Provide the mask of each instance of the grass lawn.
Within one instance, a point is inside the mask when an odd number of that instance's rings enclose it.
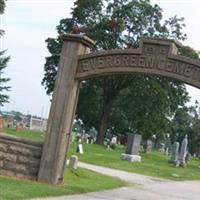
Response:
[[[8,134],[22,138],[28,139],[36,141],[43,141],[44,139],[44,133],[37,131],[35,131],[24,129],[17,132],[16,132],[15,128],[4,128],[4,132]]]
[[[77,154],[81,161],[97,165],[104,166],[111,168],[118,169],[130,172],[133,172],[146,175],[164,178],[168,179],[181,181],[182,180],[200,180],[200,167],[198,169],[199,161],[195,160],[191,160],[186,168],[176,167],[168,162],[169,157],[158,152],[153,152],[146,154],[141,152],[140,154],[142,158],[142,163],[133,163],[126,161],[120,160],[121,153],[124,153],[124,147],[120,146],[120,147],[114,150],[107,150],[106,147],[100,145],[83,143],[84,155]],[[76,149],[77,143],[73,143],[70,148],[69,155],[76,154]]]
[[[114,188],[125,186],[127,184],[120,180],[103,175],[84,169],[80,168],[76,170],[70,169],[65,169],[65,177],[64,184],[60,186],[52,186],[38,183],[30,181],[15,179],[8,178],[6,177],[0,176],[0,200],[19,200],[33,198],[42,197],[55,196],[68,195],[96,191]]]

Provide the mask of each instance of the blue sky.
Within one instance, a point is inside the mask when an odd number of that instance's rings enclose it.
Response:
[[[45,39],[48,37],[53,37],[57,36],[55,28],[59,23],[60,19],[70,16],[70,8],[73,6],[74,0],[10,0],[6,2],[6,7],[5,14],[1,16],[1,28],[5,30],[6,32],[5,36],[1,38],[0,46],[1,50],[7,49],[7,55],[11,55],[11,60],[9,63],[4,75],[11,78],[10,85],[12,88],[9,93],[10,97],[10,102],[3,107],[3,110],[18,110],[24,113],[29,113],[45,117],[49,116],[48,115],[50,104],[49,98],[46,94],[44,89],[41,85],[41,81],[44,73],[43,68],[45,61],[45,57],[48,56],[48,52],[46,48]],[[198,27],[200,16],[199,7],[200,9],[200,1],[196,0],[152,0],[152,3],[158,3],[163,8],[165,17],[168,18],[172,16],[177,15],[181,17],[185,17],[185,22],[187,26],[184,31],[188,34],[188,40],[183,43],[189,45],[198,50],[200,50],[200,28]],[[200,90],[188,86],[188,90],[192,97],[192,103],[196,99],[200,99]]]

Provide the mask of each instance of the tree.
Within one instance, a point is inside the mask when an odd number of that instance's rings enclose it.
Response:
[[[0,0],[0,14],[3,14],[5,9],[5,0]]]
[[[199,156],[200,158],[200,130],[200,106],[198,102],[196,100],[196,105],[190,108],[190,114],[192,118],[191,124],[191,128],[189,132],[187,133],[188,135],[189,140],[188,141],[189,151],[191,154],[195,154]]]
[[[8,100],[9,96],[5,94],[4,93],[4,92],[9,90],[11,88],[8,86],[4,86],[4,84],[8,82],[11,79],[2,77],[3,71],[6,67],[8,62],[10,59],[10,57],[8,57],[4,56],[5,51],[0,51],[0,106],[3,106],[4,103],[8,102]],[[3,14],[5,7],[5,2],[4,0],[0,0],[0,14]],[[0,35],[1,37],[4,32],[3,30],[0,30]]]
[[[185,40],[186,36],[182,31],[183,26],[184,28],[183,18],[172,17],[162,23],[162,10],[157,4],[151,5],[149,0],[104,0],[77,0],[72,11],[72,18],[63,19],[57,27],[58,34],[73,33],[78,34],[83,33],[96,41],[96,45],[90,50],[95,51],[119,48],[133,48],[138,47],[139,40],[143,37],[161,37],[168,38],[174,36],[181,40]],[[146,88],[144,84],[148,84],[152,85],[149,90],[149,100],[154,92],[155,87],[158,83],[162,85],[161,90],[164,95],[160,100],[161,109],[165,107],[163,105],[169,106],[156,114],[154,119],[158,118],[158,113],[163,112],[162,116],[165,116],[167,111],[173,111],[177,109],[179,105],[184,103],[187,99],[187,95],[185,86],[179,83],[151,76],[127,76],[113,76],[89,80],[84,83],[81,91],[76,115],[81,118],[86,126],[90,127],[94,126],[98,131],[97,143],[102,143],[107,129],[112,116],[116,118],[115,112],[118,106],[119,112],[122,110],[120,100],[125,92],[134,88],[134,95],[141,98],[126,105],[127,110],[137,108],[136,113],[141,113],[146,111],[152,109],[152,105],[144,111],[144,104],[145,98],[139,95],[145,93]],[[45,73],[42,83],[45,87],[48,94],[52,94],[55,81],[55,76],[57,72],[61,46],[60,37],[56,38],[49,38],[46,40],[48,49],[52,56],[46,58]],[[133,119],[137,119],[137,125],[131,127],[138,127],[145,122],[141,116]],[[143,127],[143,133],[146,130],[150,131],[149,127]],[[128,123],[131,115],[124,122]],[[157,128],[155,126],[151,132]]]
[[[4,103],[8,102],[9,96],[5,94],[4,93],[4,92],[9,90],[10,88],[11,87],[7,86],[2,85],[6,83],[11,79],[2,77],[3,71],[5,69],[10,58],[11,57],[7,57],[3,56],[5,51],[1,51],[0,54],[0,106],[3,106]]]
[[[5,1],[4,0],[0,0],[0,14],[3,14],[5,9]],[[0,36],[1,36],[5,33],[4,30],[0,29]]]
[[[154,81],[149,81],[149,77],[151,79],[151,77],[138,76],[137,84],[140,84],[137,86],[128,88],[125,90],[123,90],[116,102],[115,108],[120,108],[113,111],[111,119],[114,127],[119,128],[124,125],[124,132],[137,132],[142,134],[144,140],[148,139],[153,135],[163,132],[167,131],[169,122],[169,117],[173,115],[177,108],[177,105],[183,105],[187,100],[187,93],[182,93],[184,85],[182,89],[180,84],[175,82],[171,82],[172,86],[168,84],[165,84],[164,79],[156,78],[154,76]],[[177,90],[176,86],[177,84],[180,90]],[[171,101],[168,101],[167,98],[170,98]],[[166,79],[165,82],[170,81]],[[116,119],[121,121],[115,121]],[[125,123],[122,121],[125,120]],[[140,90],[140,92],[136,91]]]

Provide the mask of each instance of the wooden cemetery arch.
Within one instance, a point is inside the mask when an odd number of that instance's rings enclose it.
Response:
[[[89,79],[93,77],[117,74],[151,74],[178,80],[193,86],[200,88],[200,62],[177,54],[178,48],[181,44],[173,40],[153,38],[146,39],[142,39],[138,49],[110,50],[97,53],[86,54],[87,47],[94,45],[93,41],[87,37],[79,35],[68,34],[68,35],[63,36],[63,44],[57,78],[47,127],[47,132],[43,148],[42,157],[39,170],[38,181],[56,184],[62,182],[67,150],[68,150],[71,130],[75,111],[79,93],[79,87],[81,80]]]

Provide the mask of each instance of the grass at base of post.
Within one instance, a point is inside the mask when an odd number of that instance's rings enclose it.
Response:
[[[0,199],[13,200],[13,199],[17,200],[21,200],[25,199],[55,196],[69,195],[89,192],[115,188],[125,186],[126,183],[118,179],[103,175],[95,172],[80,168],[76,170],[72,169],[66,169],[64,177],[64,184],[57,186],[53,186],[36,182],[17,179],[0,176]]]

